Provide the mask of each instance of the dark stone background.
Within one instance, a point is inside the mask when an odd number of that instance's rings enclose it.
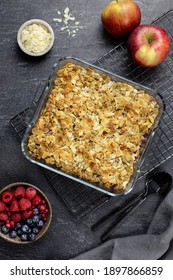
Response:
[[[14,245],[0,239],[0,259],[69,259],[79,254],[100,244],[99,237],[99,233],[93,234],[90,229],[90,225],[112,208],[122,203],[121,199],[111,199],[110,202],[91,213],[82,220],[78,221],[71,215],[64,204],[51,187],[49,183],[38,167],[33,165],[25,159],[21,152],[20,143],[9,125],[9,121],[11,118],[31,104],[36,90],[40,81],[47,78],[53,65],[60,57],[69,56],[74,56],[89,62],[91,62],[98,58],[108,51],[116,46],[118,42],[108,36],[103,29],[100,19],[100,15],[102,10],[109,1],[83,1],[75,0],[71,1],[65,0],[60,1],[54,0],[40,0],[36,1],[28,0],[1,0],[0,3],[0,107],[0,189],[10,183],[18,181],[24,181],[32,183],[41,188],[47,195],[51,202],[53,210],[53,219],[48,233],[39,241],[30,245]],[[43,57],[37,58],[32,58],[22,53],[17,44],[16,38],[19,27],[28,19],[39,18],[45,20],[52,26],[55,33],[55,42],[53,48],[48,54]],[[173,2],[169,0],[136,1],[140,6],[142,13],[142,23],[149,23],[169,10],[173,7]],[[62,12],[65,7],[69,7],[71,12],[81,24],[75,37],[68,36],[68,34],[59,30],[58,24],[52,19],[58,17],[56,9]],[[173,160],[170,159],[160,168],[172,172]],[[133,232],[128,232],[128,223],[119,232],[120,236],[135,233]],[[151,207],[150,212],[143,216],[143,220],[146,220],[145,224],[149,223],[152,213]],[[143,230],[143,224],[140,220],[136,234]],[[140,217],[140,211],[132,217],[132,221]],[[145,206],[147,210],[147,203],[152,203],[149,199]],[[143,187],[143,181],[138,184]]]

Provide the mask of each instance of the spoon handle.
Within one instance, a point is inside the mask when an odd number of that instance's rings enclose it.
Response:
[[[140,197],[140,200],[139,200],[131,205],[131,207],[130,207],[125,211],[124,212],[118,221],[116,219],[115,223],[113,223],[106,233],[103,234],[101,238],[103,242],[104,241],[112,234],[110,233],[113,233],[115,229],[119,227],[127,218],[130,214],[134,212],[139,206],[140,205],[141,205],[146,198],[147,197]]]
[[[107,223],[117,216],[118,218],[118,216],[123,214],[124,212],[128,210],[135,204],[139,201],[141,200],[141,196],[145,193],[143,192],[142,192],[129,203],[123,207],[119,210],[114,209],[109,213],[102,218],[93,225],[92,224],[91,230],[94,232],[101,228]]]

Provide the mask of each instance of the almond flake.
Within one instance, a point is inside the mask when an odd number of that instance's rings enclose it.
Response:
[[[62,19],[58,18],[54,18],[53,20],[58,22],[62,22]]]
[[[62,31],[68,28],[68,26],[65,26],[61,28],[61,32]]]
[[[70,16],[68,15],[64,15],[65,20],[69,20],[70,18]]]
[[[64,11],[64,14],[68,14],[69,12],[69,8],[67,6]]]
[[[65,24],[66,26],[68,24],[68,20],[63,20],[63,21]]]

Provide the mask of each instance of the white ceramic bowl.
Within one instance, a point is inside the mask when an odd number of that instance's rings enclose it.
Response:
[[[18,44],[22,51],[31,56],[41,56],[45,54],[52,48],[54,41],[54,33],[52,27],[46,22],[42,20],[38,19],[33,19],[26,21],[19,29],[17,35],[17,40]],[[51,38],[50,43],[47,48],[40,52],[33,52],[27,49],[24,45],[21,40],[21,35],[24,28],[25,30],[26,26],[34,24],[34,23],[37,24],[44,26],[48,31],[51,35]]]

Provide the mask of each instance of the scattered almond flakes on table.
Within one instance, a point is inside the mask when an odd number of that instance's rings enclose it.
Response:
[[[72,15],[68,7],[66,7],[62,14],[58,9],[57,13],[59,17],[57,18],[53,18],[53,19],[56,23],[60,25],[60,31],[65,32],[67,32],[70,36],[74,37],[79,29],[79,21],[76,21],[75,17]]]

